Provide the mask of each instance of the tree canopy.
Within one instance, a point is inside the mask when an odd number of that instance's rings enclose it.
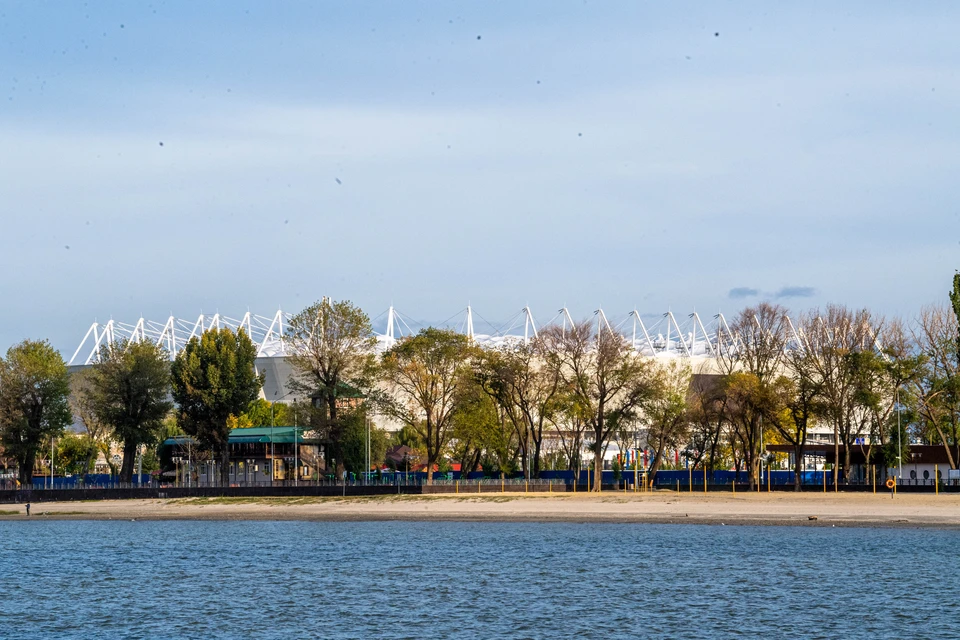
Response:
[[[200,337],[193,337],[176,356],[171,369],[173,398],[177,406],[177,422],[185,433],[195,438],[200,445],[220,454],[221,461],[221,482],[229,482],[229,419],[243,413],[258,396],[262,387],[263,377],[255,372],[256,349],[244,330],[234,332],[227,328],[206,330]]]
[[[25,340],[9,349],[0,363],[0,439],[7,454],[17,460],[19,481],[24,484],[31,484],[37,453],[44,440],[61,434],[72,418],[69,403],[69,379],[65,362],[60,354],[46,341]]]
[[[81,390],[99,421],[109,426],[115,439],[123,444],[123,458],[120,474],[121,482],[131,482],[137,451],[141,445],[156,443],[162,430],[164,419],[172,408],[168,395],[170,388],[170,365],[166,353],[161,347],[146,341],[133,341],[105,345],[101,350],[99,363],[92,368],[91,384]]]

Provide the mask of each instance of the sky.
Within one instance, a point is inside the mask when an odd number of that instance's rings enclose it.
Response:
[[[221,314],[295,312],[323,296],[352,300],[376,318],[392,304],[410,318],[439,323],[468,305],[496,326],[528,304],[541,323],[566,304],[574,317],[587,317],[600,306],[612,320],[637,309],[643,315],[732,312],[767,299],[801,311],[835,302],[910,318],[925,304],[944,301],[960,257],[960,76],[957,3],[546,2],[43,2],[6,0],[0,8],[0,350],[25,338],[48,339],[69,357],[92,322]]]

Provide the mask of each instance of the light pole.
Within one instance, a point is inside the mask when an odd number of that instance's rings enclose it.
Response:
[[[898,478],[902,480],[902,456],[901,427],[901,421],[899,397],[899,389],[897,389],[895,395],[895,401],[897,405],[898,447],[898,463],[899,469],[898,474]]]

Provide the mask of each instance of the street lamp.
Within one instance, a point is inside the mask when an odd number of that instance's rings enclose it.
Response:
[[[898,463],[899,467],[898,478],[902,480],[902,457],[901,428],[901,409],[899,401],[899,390],[897,387],[895,394],[895,401],[897,405],[898,447]]]

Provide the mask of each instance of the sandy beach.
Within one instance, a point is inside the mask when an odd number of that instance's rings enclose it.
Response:
[[[365,497],[361,498],[207,498],[33,503],[31,520],[56,519],[139,520],[275,520],[342,521],[361,520],[563,522],[653,523],[734,525],[861,526],[960,528],[960,495],[900,494],[893,498],[888,494],[827,493],[687,494],[680,493],[624,494],[611,492],[598,495],[510,495],[468,496],[458,495]],[[26,520],[23,505],[0,505],[0,520]]]

